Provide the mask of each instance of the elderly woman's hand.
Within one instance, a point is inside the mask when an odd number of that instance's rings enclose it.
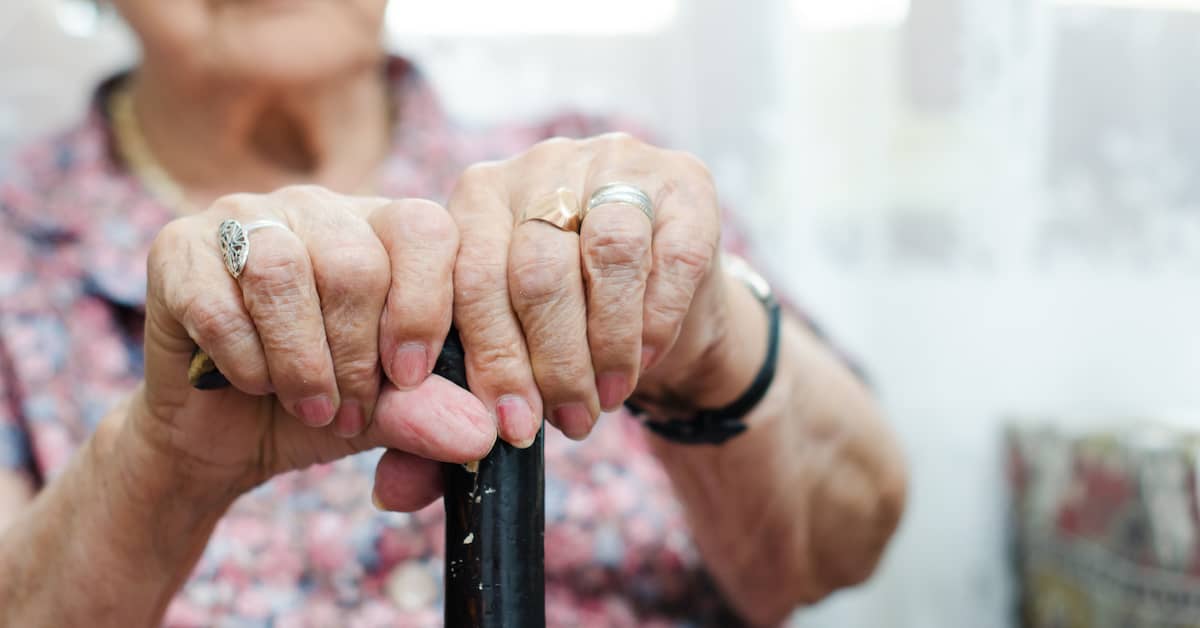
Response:
[[[479,459],[489,451],[495,439],[494,420],[474,396],[438,376],[428,377],[451,322],[452,272],[459,241],[456,226],[444,209],[431,202],[352,198],[312,187],[294,187],[266,195],[237,195],[218,200],[208,211],[172,222],[159,235],[150,254],[146,336],[146,381],[125,424],[153,451],[164,452],[197,490],[243,491],[275,474],[379,446],[391,448],[377,471],[377,496],[395,510],[419,508],[441,494],[437,461],[463,462]],[[274,222],[249,234],[251,249],[240,278],[235,279],[223,264],[217,241],[218,226],[226,219]],[[205,393],[190,388],[186,371],[195,342],[209,354],[234,388]],[[391,381],[381,384],[380,364]],[[419,364],[404,356],[420,355]]]
[[[653,147],[625,134],[612,134],[579,141],[552,138],[507,161],[474,165],[463,174],[447,206],[460,229],[462,241],[454,274],[454,319],[465,347],[471,391],[497,413],[500,437],[519,446],[533,441],[544,413],[566,435],[579,440],[589,434],[600,411],[617,409],[635,390],[663,397],[691,396],[686,383],[705,368],[712,351],[725,336],[726,314],[721,282],[714,280],[721,221],[713,182],[706,168],[692,155]],[[525,208],[542,203],[562,187],[574,193],[585,205],[595,190],[616,181],[638,187],[654,202],[654,222],[633,204],[605,204],[587,213],[578,234],[537,220],[523,220]]]

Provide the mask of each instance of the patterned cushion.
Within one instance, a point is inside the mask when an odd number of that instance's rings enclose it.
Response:
[[[1200,529],[1198,525],[1197,486],[1200,437],[1157,426],[1137,425],[1116,430],[1075,433],[1048,427],[1012,427],[1007,436],[1017,570],[1019,574],[1024,625],[1033,628],[1085,628],[1200,627]]]

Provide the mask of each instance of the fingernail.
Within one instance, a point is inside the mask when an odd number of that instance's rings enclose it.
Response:
[[[324,427],[334,419],[335,407],[328,395],[320,395],[299,401],[296,405],[296,414],[305,424],[314,427]]]
[[[387,510],[381,501],[376,491],[373,490],[371,496],[373,505],[377,510],[386,512]]]
[[[530,406],[522,397],[515,395],[505,395],[498,400],[496,408],[500,430],[515,447],[522,449],[529,447],[536,438],[537,428],[537,420]]]
[[[394,384],[400,388],[414,388],[420,385],[428,374],[428,352],[424,345],[417,343],[411,343],[402,346],[397,350],[393,358],[391,375],[395,379]]]
[[[362,431],[365,424],[365,415],[362,406],[358,401],[352,400],[344,400],[337,413],[334,424],[334,431],[337,436],[344,438],[351,438],[358,435]]]
[[[613,411],[619,408],[624,401],[628,393],[629,379],[625,374],[617,372],[608,372],[600,375],[597,379],[597,386],[601,404],[604,411]]]
[[[592,415],[583,403],[570,403],[559,406],[554,410],[553,414],[557,426],[567,437],[576,440],[581,440],[587,436],[592,426]]]
[[[657,356],[657,349],[650,347],[643,347],[642,352],[642,357],[641,366],[642,370],[648,369]]]

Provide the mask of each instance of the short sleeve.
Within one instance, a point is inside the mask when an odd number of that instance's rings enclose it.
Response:
[[[0,470],[31,471],[33,462],[28,434],[18,412],[11,386],[12,379],[7,358],[0,346]]]
[[[25,186],[17,185],[13,179],[17,174],[7,168],[7,163],[0,161],[0,329],[4,329],[9,321],[20,312],[31,307],[37,300],[31,296],[37,283],[34,278],[29,240],[13,227],[15,208],[27,200],[28,192]],[[0,470],[33,472],[34,466],[30,435],[21,413],[11,353],[0,335]]]

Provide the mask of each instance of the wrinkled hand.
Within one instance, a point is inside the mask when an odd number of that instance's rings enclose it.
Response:
[[[706,168],[692,155],[653,147],[622,133],[582,140],[550,139],[507,161],[474,165],[463,174],[448,205],[462,240],[454,272],[454,320],[464,343],[470,388],[497,416],[501,438],[521,446],[533,441],[543,414],[568,436],[580,440],[590,432],[601,410],[616,410],[634,391],[673,395],[688,395],[686,381],[707,365],[707,356],[724,335],[724,298],[714,270],[720,232],[720,216],[713,182]],[[524,207],[562,187],[575,191],[584,206],[594,190],[614,181],[636,185],[652,199],[656,214],[653,224],[637,207],[619,204],[602,205],[586,215],[579,234],[563,231],[543,222],[521,222]]]
[[[451,322],[452,272],[459,243],[457,229],[446,212],[434,203],[345,197],[316,187],[293,187],[266,195],[238,195],[220,199],[208,211],[172,222],[158,235],[149,258],[145,384],[140,397],[145,412],[132,413],[129,428],[172,461],[175,470],[197,485],[237,493],[280,473],[380,446],[390,448],[377,469],[377,496],[395,510],[420,508],[441,493],[437,461],[462,462],[479,459],[489,451],[496,437],[493,418],[474,396],[438,376],[429,376]],[[251,253],[240,279],[234,279],[224,267],[217,244],[217,226],[228,217],[244,223],[273,219],[288,228],[261,228],[250,234]],[[187,367],[195,343],[208,353],[233,387],[219,391],[197,391],[188,386]]]

